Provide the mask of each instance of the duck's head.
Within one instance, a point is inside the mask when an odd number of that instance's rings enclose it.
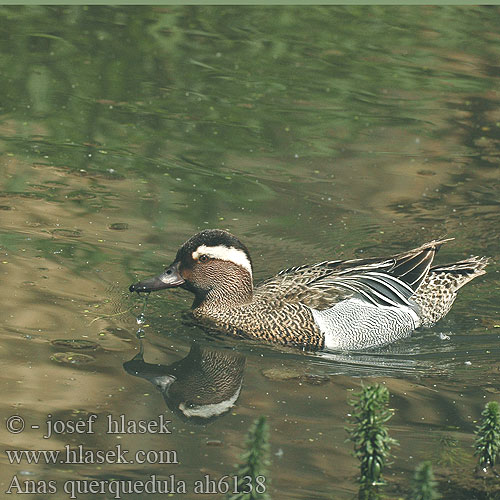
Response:
[[[224,230],[210,229],[198,233],[185,242],[178,251],[174,262],[159,275],[133,284],[128,288],[132,292],[149,292],[167,288],[181,287],[195,293],[195,299],[193,307],[197,307],[215,302],[220,306],[233,306],[251,301],[252,293],[252,262],[247,248],[234,236]]]

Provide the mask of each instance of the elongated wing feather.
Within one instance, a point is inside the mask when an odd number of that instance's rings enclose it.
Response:
[[[448,240],[431,241],[413,250],[387,258],[381,258],[327,261],[312,265],[307,265],[286,269],[257,286],[254,292],[256,298],[263,300],[291,302],[300,302],[315,308],[322,309],[330,306],[343,299],[353,295],[360,296],[369,302],[377,305],[410,306],[414,303],[409,300],[428,273],[434,257],[440,246]]]

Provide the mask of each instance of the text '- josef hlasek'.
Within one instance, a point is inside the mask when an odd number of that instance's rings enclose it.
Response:
[[[141,420],[127,419],[123,413],[117,418],[110,414],[106,416],[107,431],[104,431],[108,434],[171,434],[169,427],[171,421],[165,419],[163,415],[159,415],[157,419],[151,420]],[[59,434],[95,434],[95,424],[99,417],[95,414],[90,414],[86,419],[74,420],[52,420],[50,413],[46,421],[46,432],[42,438],[49,439],[52,435]]]

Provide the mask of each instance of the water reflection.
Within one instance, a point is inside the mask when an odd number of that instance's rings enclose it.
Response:
[[[198,343],[193,343],[189,352],[186,357],[169,365],[153,364],[144,361],[144,345],[141,339],[140,352],[129,361],[123,364],[125,371],[130,374],[148,380],[161,392],[168,407],[176,414],[195,423],[206,423],[228,412],[236,403],[242,387],[245,362],[245,356],[238,352],[230,350],[217,349],[212,347],[200,347]]]
[[[328,362],[336,375],[346,375],[356,377],[383,377],[402,378],[428,376],[448,376],[452,373],[446,363],[438,363],[431,361],[413,359],[411,349],[402,349],[399,357],[394,351],[390,352],[370,353],[365,352],[340,354],[326,353],[322,353],[321,358]]]

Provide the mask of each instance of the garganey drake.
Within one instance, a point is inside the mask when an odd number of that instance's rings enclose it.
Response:
[[[235,335],[264,340],[281,344],[298,346],[306,350],[330,349],[335,350],[348,350],[361,349],[387,344],[410,335],[417,328],[431,326],[448,313],[460,288],[474,278],[483,274],[488,261],[485,257],[474,257],[451,264],[431,267],[435,255],[441,245],[451,239],[435,240],[409,251],[388,257],[346,260],[335,260],[285,269],[254,287],[252,276],[253,267],[248,249],[234,236],[222,229],[203,230],[186,241],[178,251],[174,262],[158,276],[144,280],[130,286],[130,292],[150,292],[166,288],[181,287],[195,294],[192,311],[195,318],[212,329]]]

